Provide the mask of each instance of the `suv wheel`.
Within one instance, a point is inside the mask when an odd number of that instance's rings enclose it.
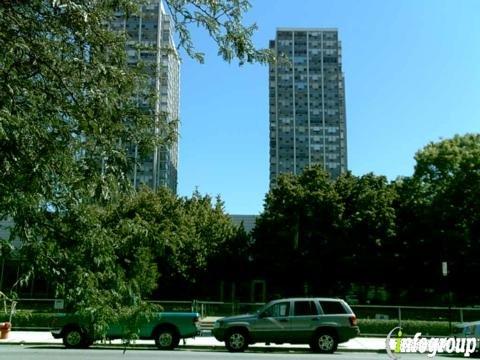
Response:
[[[63,344],[64,344],[66,348],[81,348],[85,346],[86,338],[80,328],[73,327],[65,330],[63,334]]]
[[[156,333],[155,338],[155,342],[158,349],[163,350],[171,350],[178,346],[180,339],[177,333],[174,329],[170,328],[160,328]]]
[[[246,331],[241,329],[234,329],[229,331],[226,337],[225,342],[226,348],[231,352],[241,352],[245,351],[248,346],[247,335]]]
[[[314,336],[310,345],[311,349],[315,352],[326,353],[332,353],[337,350],[338,342],[336,336],[332,332],[326,331],[318,331]]]

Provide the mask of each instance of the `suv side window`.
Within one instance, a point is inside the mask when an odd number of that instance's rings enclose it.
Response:
[[[320,304],[323,310],[323,313],[327,315],[332,314],[348,314],[348,313],[341,302],[337,301],[320,301]]]
[[[277,303],[269,307],[264,311],[264,315],[267,317],[284,317],[289,316],[289,312],[290,304],[289,302],[280,302],[282,303]]]
[[[313,301],[295,301],[294,306],[294,316],[318,315],[318,311],[316,305]]]

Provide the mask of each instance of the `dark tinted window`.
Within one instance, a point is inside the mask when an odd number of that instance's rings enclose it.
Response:
[[[320,304],[323,310],[324,314],[344,314],[348,313],[340,302],[336,301],[321,301]]]
[[[269,307],[264,311],[264,315],[267,317],[282,317],[289,316],[289,302],[281,302],[283,303],[278,303],[273,305]]]
[[[317,309],[314,302],[312,301],[296,301],[294,305],[294,315],[297,316],[314,315],[318,315]]]

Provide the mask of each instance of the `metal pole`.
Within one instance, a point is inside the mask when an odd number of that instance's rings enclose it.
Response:
[[[398,307],[398,314],[399,322],[399,326],[401,326],[402,322],[402,318],[401,307]]]
[[[449,262],[446,261],[442,262],[442,275],[444,276],[446,283],[446,287],[448,299],[448,312],[449,330],[450,335],[452,332],[452,303],[452,295],[450,289],[450,278],[448,268],[448,263]]]
[[[449,321],[449,333],[452,334],[452,295],[450,290],[450,286],[448,284],[448,289],[449,307],[448,313]],[[449,282],[448,279],[447,277],[447,282]]]
[[[450,287],[450,275],[447,271],[446,279],[447,283],[448,301],[448,309],[449,327],[449,334],[452,334],[452,295]]]

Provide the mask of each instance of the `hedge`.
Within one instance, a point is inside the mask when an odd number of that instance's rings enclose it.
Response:
[[[402,330],[405,335],[413,335],[420,331],[423,335],[440,336],[446,336],[450,335],[449,322],[445,321],[434,321],[412,320],[402,320],[401,324]],[[392,329],[400,325],[398,320],[387,320],[365,319],[359,319],[358,324],[360,328],[361,334],[387,335]]]
[[[20,310],[16,311],[12,319],[12,329],[27,328],[51,328],[53,318],[53,314],[51,313],[34,312],[26,310]],[[2,312],[0,315],[0,322],[4,322],[9,320],[9,315]]]

